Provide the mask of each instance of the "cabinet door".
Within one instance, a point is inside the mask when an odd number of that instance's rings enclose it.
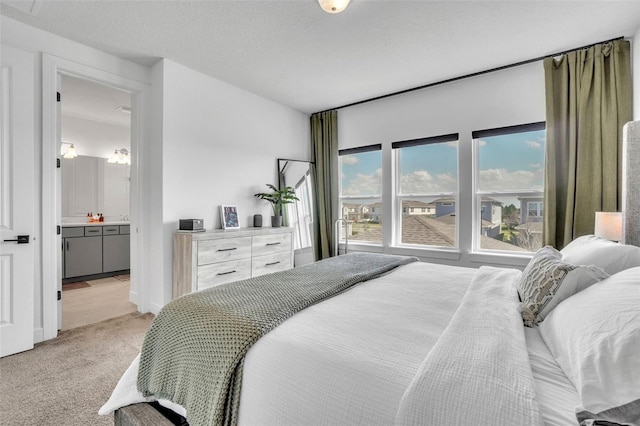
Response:
[[[110,272],[130,269],[130,254],[129,235],[105,235],[103,238],[103,262],[104,272]]]
[[[65,278],[96,274],[102,273],[102,236],[97,236],[93,237],[66,238],[64,243],[65,251],[64,261],[65,263]]]

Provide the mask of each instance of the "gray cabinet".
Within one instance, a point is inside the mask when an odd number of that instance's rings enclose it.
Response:
[[[64,238],[64,278],[96,274],[102,273],[102,236],[83,236],[81,237],[72,237]]]
[[[62,231],[63,243],[63,253],[62,257],[63,267],[63,279],[126,270],[130,268],[129,225],[94,225],[92,226],[80,226],[64,227]]]
[[[130,252],[129,235],[103,235],[103,272],[111,272],[130,269]]]

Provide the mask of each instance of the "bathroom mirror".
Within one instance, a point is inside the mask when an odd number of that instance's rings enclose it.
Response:
[[[278,184],[280,189],[288,185],[294,189],[299,201],[285,205],[284,221],[286,225],[294,228],[294,264],[298,266],[313,262],[315,258],[313,244],[313,214],[314,190],[315,186],[312,180],[311,166],[313,163],[305,160],[285,159],[277,159],[278,173]]]
[[[62,192],[61,208],[62,217],[69,221],[76,219],[83,220],[89,212],[96,214],[102,213],[107,221],[122,220],[129,217],[130,179],[129,181],[130,166],[125,164],[111,164],[104,158],[85,156],[79,156],[72,159],[63,158],[61,166],[62,176],[61,188]]]

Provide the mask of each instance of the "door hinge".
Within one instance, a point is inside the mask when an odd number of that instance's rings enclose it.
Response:
[[[62,226],[58,225],[57,226],[56,234],[59,235],[61,234],[61,227]]]
[[[58,290],[57,293],[57,299],[59,302],[62,298],[62,295],[60,290]]]
[[[57,102],[61,102],[61,93],[59,92],[57,92]]]
[[[57,168],[61,168],[61,162],[60,158],[57,158],[56,161],[56,166]]]

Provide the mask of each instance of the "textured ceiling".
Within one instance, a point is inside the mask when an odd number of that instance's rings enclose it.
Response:
[[[445,1],[353,0],[345,12],[334,16],[323,12],[315,0],[203,1],[36,1],[33,15],[3,3],[2,14],[42,29],[148,66],[164,57],[298,110],[309,113],[397,91],[557,52],[620,36],[631,37],[640,26],[640,0],[626,1]]]

